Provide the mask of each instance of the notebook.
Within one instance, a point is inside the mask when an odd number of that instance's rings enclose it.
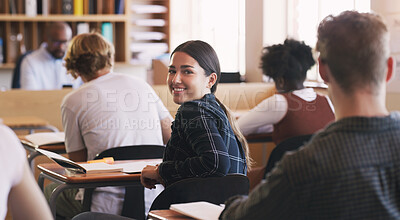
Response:
[[[201,202],[195,202],[176,204],[171,204],[170,209],[185,215],[196,219],[207,220],[218,220],[219,217],[224,208],[224,207],[207,202],[203,201],[199,201]]]
[[[77,163],[56,153],[49,151],[41,149],[36,149],[38,152],[46,156],[64,168],[78,172],[90,174],[93,173],[116,172],[122,172],[123,168],[115,165],[113,164],[108,164],[103,162],[99,163]]]
[[[54,144],[64,143],[65,139],[65,133],[63,132],[40,132],[42,133],[37,133],[26,135],[25,138],[33,144],[39,146],[45,145]]]

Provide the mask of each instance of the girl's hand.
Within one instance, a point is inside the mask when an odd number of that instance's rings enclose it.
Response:
[[[141,173],[141,182],[143,186],[147,188],[152,189],[157,188],[154,186],[158,183],[161,183],[162,181],[161,177],[158,172],[158,165],[156,166],[151,166],[149,165],[144,168],[143,169]]]

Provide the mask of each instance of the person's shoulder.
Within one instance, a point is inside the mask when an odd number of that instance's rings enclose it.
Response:
[[[182,114],[183,115],[194,113],[200,112],[199,111],[200,109],[199,104],[201,103],[196,100],[191,100],[193,101],[188,101],[181,104],[178,109],[178,113]]]
[[[92,88],[85,83],[82,86],[76,89],[74,89],[70,92],[64,96],[61,106],[63,107],[68,106],[81,105],[84,98],[88,98],[87,92],[91,92],[92,94],[89,96],[93,98],[94,93],[93,95],[94,92],[98,91],[94,88]]]
[[[0,134],[2,137],[9,136],[15,136],[14,132],[8,127],[5,125],[1,123],[0,124]]]
[[[38,48],[38,49],[28,52],[27,53],[24,58],[24,60],[32,60],[43,59],[44,55],[45,57],[45,52],[46,52],[44,48]]]
[[[143,79],[139,77],[132,75],[122,73],[118,73],[114,72],[110,74],[110,78],[113,80],[127,83],[132,84],[131,88],[151,88],[150,84],[149,84]]]
[[[179,110],[184,111],[194,111],[192,110],[200,111],[200,109],[209,110],[209,109],[212,105],[216,104],[215,98],[213,99],[208,98],[210,97],[202,97],[204,98],[187,101],[181,104],[181,105],[179,108]],[[205,96],[209,96],[211,95],[207,95]]]
[[[21,144],[15,133],[8,127],[1,123],[0,124],[0,137],[2,141],[2,143],[6,143],[4,144],[0,144],[1,149],[2,148],[4,147],[7,148],[3,150],[5,150],[9,151],[7,152],[14,151],[18,151],[22,152],[22,146],[21,145]],[[19,148],[21,148],[20,150],[17,150],[17,147]],[[15,146],[10,146],[10,145],[14,145]],[[19,146],[21,146],[21,147],[18,147]]]
[[[145,82],[144,80],[136,76],[128,74],[115,72],[112,72],[110,76],[113,78],[118,79],[122,79],[138,82]]]
[[[325,156],[328,155],[333,155],[336,148],[332,147],[330,143],[334,143],[335,135],[336,135],[329,126],[327,128],[316,133],[302,146],[295,151],[287,152],[282,158],[282,165],[287,173],[291,177],[298,182],[307,181],[317,178],[318,173],[320,173],[317,171],[328,165],[329,161]]]

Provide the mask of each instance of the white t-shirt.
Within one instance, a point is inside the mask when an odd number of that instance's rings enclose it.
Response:
[[[239,127],[245,137],[250,134],[264,133],[268,133],[273,131],[273,125],[277,123],[283,119],[287,112],[288,108],[288,104],[286,98],[282,95],[276,94],[264,100],[255,107],[249,111],[239,117],[238,122]],[[293,94],[308,102],[314,101],[316,99],[317,95],[313,88],[306,88],[302,89],[293,91]],[[334,113],[333,106],[329,98],[326,97],[331,108]]]
[[[21,63],[20,78],[21,89],[30,90],[51,90],[62,89],[64,85],[71,85],[75,88],[77,88],[82,84],[82,80],[79,78],[75,80],[70,74],[67,74],[66,69],[63,64],[63,59],[56,59],[46,50],[47,44],[43,43],[39,49],[26,56]]]
[[[144,81],[138,78],[122,74],[113,73],[109,73],[86,83],[66,96],[63,101],[61,106],[63,126],[66,135],[65,139],[66,149],[68,153],[78,151],[86,148],[88,153],[87,159],[91,160],[99,153],[107,149],[122,146],[148,144],[163,145],[163,141],[160,120],[167,118],[173,119],[169,112],[151,87]],[[97,211],[118,214],[121,212],[124,193],[121,188],[111,187],[106,187],[102,188],[98,188],[93,195],[91,211]],[[145,193],[146,204],[149,198],[148,193]],[[150,193],[154,194],[154,190]]]
[[[26,161],[26,155],[20,142],[13,131],[4,125],[0,124],[0,169],[1,173],[0,184],[0,219],[5,219],[7,211],[7,206],[8,196],[10,191],[12,187],[20,183],[23,175],[24,170],[23,168]]]

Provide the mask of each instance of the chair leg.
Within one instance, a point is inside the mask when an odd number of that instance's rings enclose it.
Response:
[[[92,195],[95,188],[86,188],[84,192],[83,206],[83,211],[90,211],[92,198]]]
[[[144,193],[144,187],[140,185],[141,186],[126,187],[124,202],[121,215],[127,217],[138,219],[145,219],[145,214]]]

